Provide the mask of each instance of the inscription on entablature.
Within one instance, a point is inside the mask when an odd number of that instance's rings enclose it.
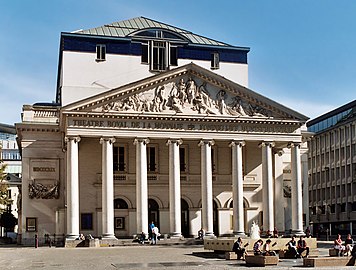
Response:
[[[123,129],[160,130],[175,130],[182,131],[187,130],[192,131],[217,132],[215,131],[230,132],[253,133],[294,133],[298,127],[286,125],[275,125],[268,123],[264,125],[258,124],[227,123],[202,123],[171,121],[166,122],[149,120],[145,121],[134,121],[112,120],[86,120],[70,119],[67,126],[72,127],[97,128],[116,129]]]

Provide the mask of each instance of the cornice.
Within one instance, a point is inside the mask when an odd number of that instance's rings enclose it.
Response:
[[[185,121],[189,122],[216,123],[234,123],[257,124],[291,125],[298,126],[302,126],[301,122],[297,120],[283,119],[285,120],[263,117],[259,118],[255,117],[237,117],[219,116],[219,117],[207,115],[183,115],[179,114],[165,115],[154,114],[144,113],[146,114],[139,113],[135,114],[131,113],[108,113],[86,112],[76,112],[71,111],[67,112],[62,112],[65,117],[87,119],[98,120],[102,119],[121,120],[138,120],[143,121],[147,120],[156,121]]]

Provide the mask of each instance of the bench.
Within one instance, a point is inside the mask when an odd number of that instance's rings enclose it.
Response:
[[[347,266],[351,266],[355,265],[355,258],[351,257],[319,257],[317,258],[304,258],[303,261],[303,266],[306,267],[320,267],[327,266],[334,267]]]
[[[278,256],[271,256],[253,255],[246,255],[245,257],[246,265],[249,266],[263,266],[261,267],[272,265],[277,265],[278,263]]]
[[[330,248],[332,249],[329,249],[329,256],[334,257],[338,257],[339,255],[339,250],[334,248]]]
[[[288,250],[280,250],[279,253],[279,258],[288,259],[294,259],[295,257],[293,253],[292,253]],[[320,256],[319,255],[319,250],[317,249],[311,249],[309,253],[309,258],[316,257]],[[304,256],[306,255],[306,251],[303,251],[302,256]]]

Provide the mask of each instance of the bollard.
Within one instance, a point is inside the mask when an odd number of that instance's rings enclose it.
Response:
[[[35,248],[38,248],[38,236],[39,235],[35,234]]]

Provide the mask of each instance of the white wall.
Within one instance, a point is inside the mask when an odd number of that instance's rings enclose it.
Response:
[[[141,64],[141,56],[118,55],[108,54],[106,61],[100,62],[95,61],[96,54],[92,53],[73,52],[65,51],[63,53],[62,75],[62,105],[66,105],[71,103],[106,91],[147,77],[155,75],[156,74],[149,71],[149,66],[145,64]],[[220,68],[214,72],[242,85],[248,87],[248,64],[237,64],[220,62]],[[178,65],[181,66],[193,62],[198,65],[210,70],[210,61],[195,61],[187,59],[178,59]]]

